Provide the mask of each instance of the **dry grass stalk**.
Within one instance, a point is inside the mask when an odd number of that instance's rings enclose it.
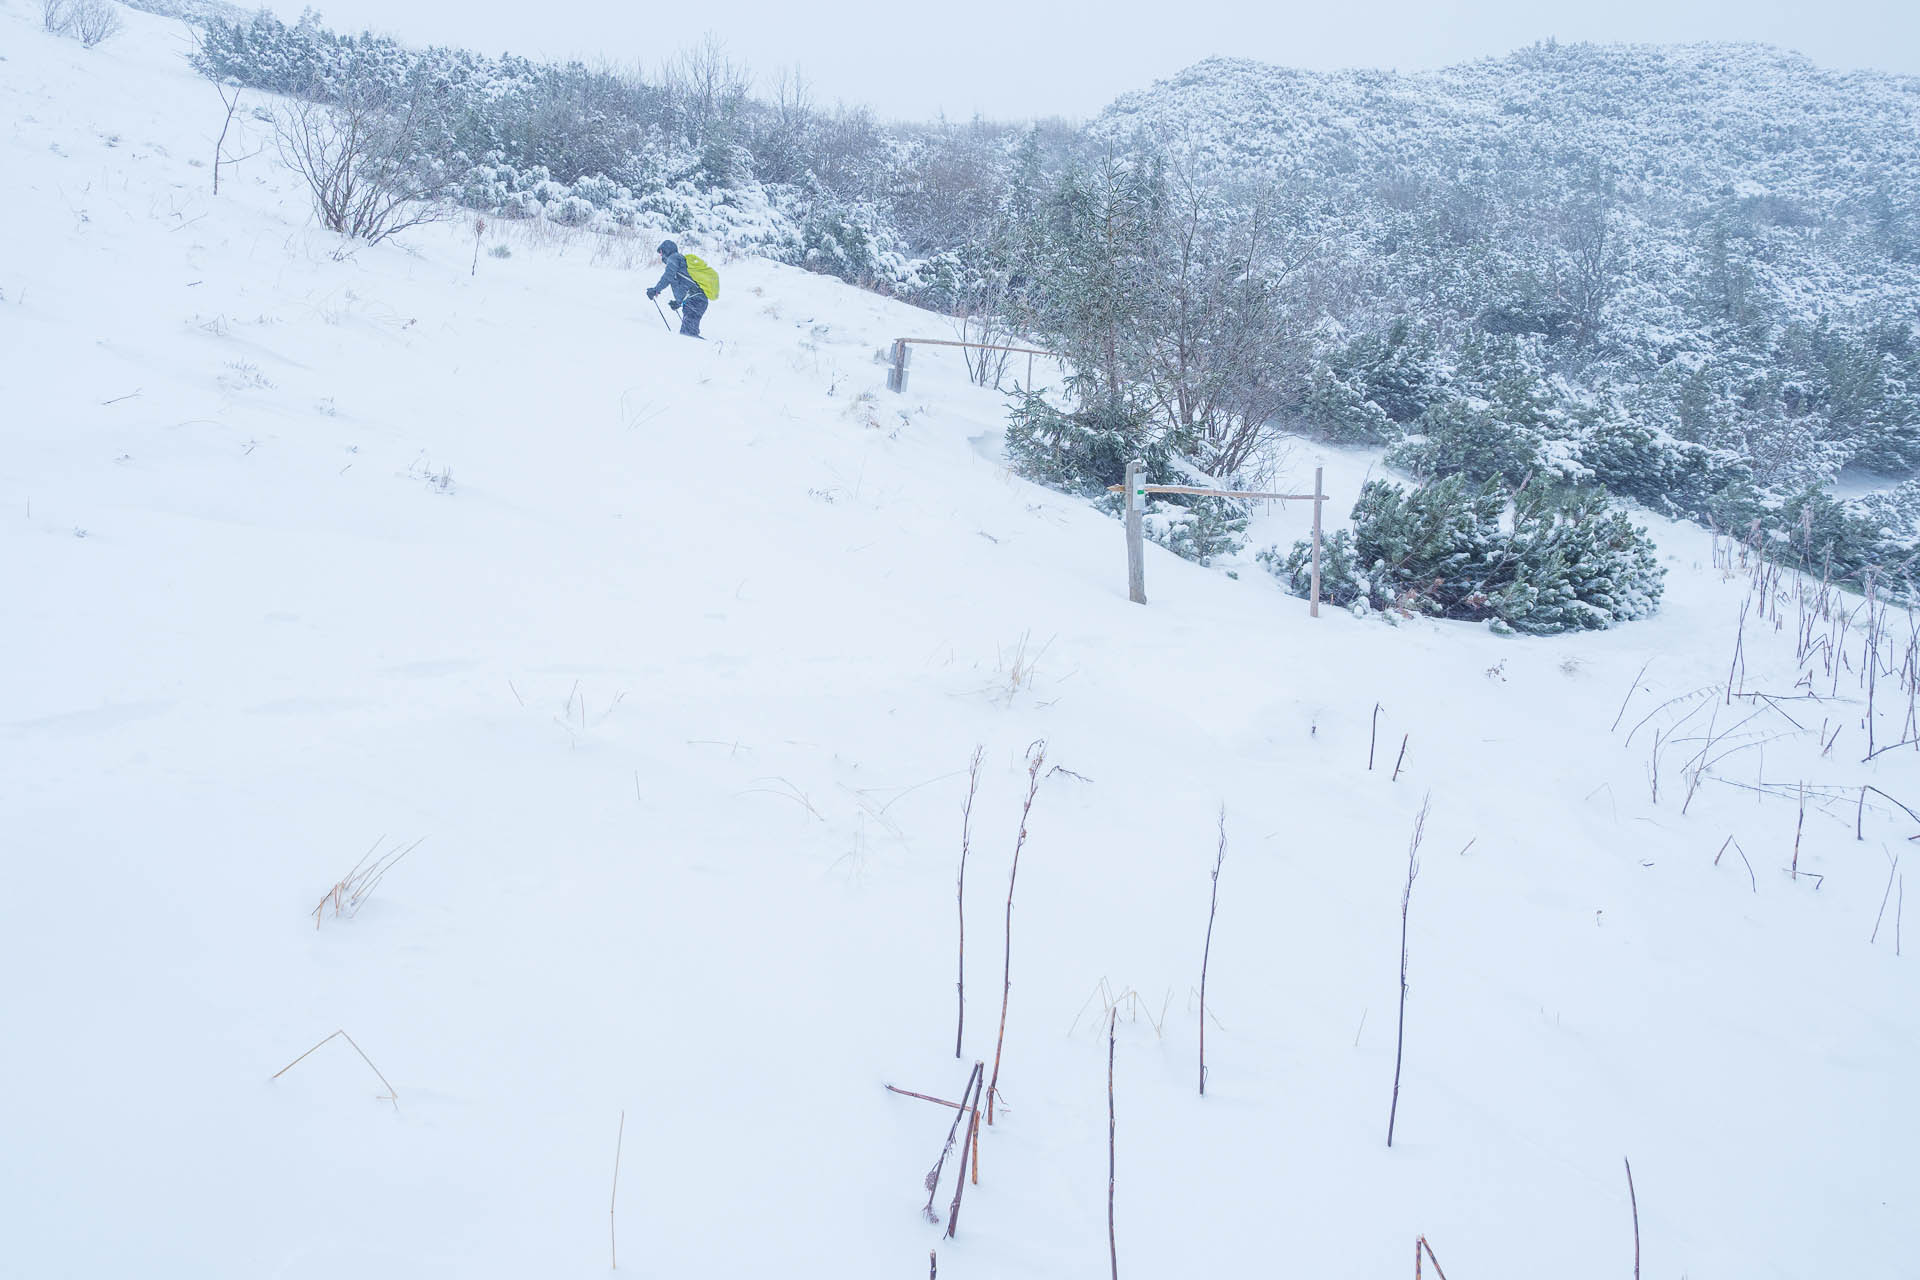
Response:
[[[1020,855],[1028,835],[1027,827],[1028,819],[1037,791],[1046,750],[1044,739],[1030,745],[1028,756],[1029,789],[1023,807],[1009,878],[1009,886],[1005,912],[1005,943],[1003,959],[1003,1002],[996,1042],[995,1059],[991,1079],[986,1088],[987,1122],[993,1125],[995,1118],[995,1102],[998,1096],[997,1086],[1003,1051],[1007,1012],[1010,999],[1011,920],[1014,894]]]
[[[1418,852],[1424,837],[1424,828],[1430,809],[1430,795],[1423,799],[1423,805],[1417,816],[1409,848],[1407,875],[1403,892],[1398,1031],[1396,1043],[1396,1055],[1387,1145],[1391,1149],[1397,1115],[1397,1106],[1404,1049],[1404,1018],[1408,988],[1408,921],[1412,888],[1418,872]]]
[[[1416,1265],[1415,1280],[1422,1280],[1422,1256],[1431,1261],[1440,1280],[1446,1280],[1445,1274],[1431,1248],[1424,1236],[1419,1236],[1416,1243]]]
[[[970,847],[970,826],[971,812],[976,796],[984,748],[977,746],[970,761],[968,773],[969,785],[963,812],[962,847],[959,864],[956,895],[958,921],[957,1006],[955,1056],[958,1060],[962,1055],[962,1042],[964,1026],[964,888],[966,866]]]
[[[956,1113],[938,1159],[923,1181],[929,1195],[923,1211],[927,1221],[937,1223],[940,1219],[933,1206],[946,1161],[953,1150],[962,1122],[969,1118],[965,1107],[956,1107]],[[984,1064],[976,1061],[963,1089],[962,1098],[968,1097],[977,1091]]]
[[[270,1079],[276,1080],[328,1042],[336,1038],[343,1038],[366,1063],[387,1090],[387,1094],[379,1095],[380,1099],[390,1101],[397,1108],[397,1092],[379,1069],[344,1029],[337,1029],[273,1075]]]
[[[1899,855],[1887,855],[1890,859],[1889,881],[1883,894],[1883,899],[1876,916],[1876,922],[1870,938],[1870,946],[1876,943],[1879,929],[1883,920],[1885,907],[1894,890],[1899,861]],[[1884,845],[1882,854],[1887,854]]]
[[[1805,798],[1805,786],[1804,781],[1801,786],[1796,830],[1790,867],[1792,878],[1798,880],[1799,874],[1797,867],[1803,830],[1806,805]]]
[[[1223,865],[1226,842],[1224,823],[1225,812],[1223,804],[1219,816],[1219,836],[1215,867],[1211,873],[1212,886],[1209,916],[1205,942],[1199,992],[1200,1010],[1199,1037],[1199,1095],[1204,1096],[1207,1077],[1207,1069],[1205,1055],[1206,989],[1211,939],[1217,906],[1218,879]]]
[[[612,1191],[610,1196],[609,1217],[611,1270],[617,1270],[617,1239],[615,1233],[615,1207],[617,1203],[617,1186],[624,1132],[624,1108],[621,1113],[616,1142],[616,1158],[613,1172]]]
[[[1634,1190],[1630,1161],[1623,1158],[1630,1195],[1634,1235],[1634,1280],[1640,1280],[1641,1268],[1641,1252],[1640,1235],[1637,1210],[1637,1196]]]
[[[1757,894],[1757,880],[1754,875],[1750,862],[1731,834],[1714,859],[1714,865],[1718,866],[1727,848],[1731,847],[1739,854],[1749,873],[1751,891]]]
[[[1396,783],[1404,761],[1410,734],[1403,736],[1403,742],[1398,755],[1392,776],[1390,780]]]
[[[966,1145],[962,1152],[963,1167],[977,1149],[979,1129],[978,1119],[982,1093],[986,1086],[981,1072],[974,1075],[973,1093],[970,1103],[971,1119],[967,1127]],[[951,1239],[955,1234],[963,1195],[967,1181],[965,1177],[956,1178],[955,1192],[951,1204],[946,1236]]]
[[[926,1101],[957,1110],[964,1110],[964,1103],[958,1103],[933,1096],[903,1089],[888,1083],[885,1088],[890,1091],[900,1095]],[[963,1091],[963,1098],[967,1095]]]
[[[313,913],[318,929],[326,909],[331,905],[333,917],[353,917],[369,898],[387,873],[424,841],[425,837],[376,857],[374,856],[384,836],[375,842],[351,870],[331,887],[316,906]]]
[[[1621,704],[1615,720],[1610,727],[1610,733],[1616,731],[1633,694],[1639,690],[1640,682],[1653,659],[1649,657],[1637,674]]]
[[[1109,1114],[1109,1165],[1108,1216],[1111,1274],[1112,1280],[1117,1280],[1117,1249],[1115,1229],[1115,1199],[1116,1165],[1115,1150],[1116,1120],[1114,1087],[1115,1031],[1118,1011],[1109,1013],[1109,1055],[1108,1088]]]

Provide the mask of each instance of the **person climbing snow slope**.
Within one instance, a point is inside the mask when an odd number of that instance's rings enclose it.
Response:
[[[696,256],[681,253],[675,241],[665,240],[657,248],[665,270],[660,280],[646,292],[650,300],[670,288],[674,298],[669,305],[681,313],[680,334],[701,339],[700,323],[711,301],[718,297],[718,273]]]

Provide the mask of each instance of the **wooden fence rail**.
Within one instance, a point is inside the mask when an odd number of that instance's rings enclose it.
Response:
[[[907,386],[910,345],[955,347],[1029,355],[1027,385],[1031,388],[1033,356],[1053,357],[1054,353],[1043,350],[1016,346],[949,340],[913,338],[897,338],[892,347],[892,357],[887,380],[887,390],[904,394]]]
[[[1146,604],[1144,585],[1144,546],[1142,518],[1147,497],[1154,494],[1174,494],[1231,498],[1250,500],[1310,501],[1314,503],[1311,548],[1310,615],[1319,617],[1321,575],[1322,511],[1326,496],[1323,489],[1323,468],[1315,468],[1314,492],[1307,494],[1282,494],[1173,485],[1154,485],[1142,483],[1146,464],[1136,459],[1128,463],[1125,484],[1108,487],[1108,491],[1125,493],[1125,516],[1129,577],[1129,598],[1132,603]]]

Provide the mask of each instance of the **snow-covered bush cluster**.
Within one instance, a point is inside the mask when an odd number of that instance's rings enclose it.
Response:
[[[1760,46],[1563,46],[1547,42],[1505,57],[1423,74],[1302,73],[1244,61],[1212,61],[1115,103],[1089,131],[1115,146],[1167,148],[1232,203],[1266,208],[1283,221],[1303,209],[1325,252],[1290,264],[1330,299],[1290,411],[1301,429],[1338,441],[1390,446],[1394,461],[1420,474],[1596,482],[1662,511],[1761,537],[1854,584],[1915,554],[1899,491],[1839,502],[1826,495],[1844,470],[1876,476],[1882,488],[1920,474],[1920,345],[1909,300],[1920,295],[1920,97],[1903,77],[1823,71],[1804,58]]]

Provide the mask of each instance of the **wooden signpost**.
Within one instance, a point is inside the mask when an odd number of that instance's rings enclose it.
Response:
[[[1281,494],[1171,485],[1144,484],[1145,463],[1137,458],[1128,463],[1125,484],[1108,487],[1109,491],[1125,493],[1125,526],[1127,543],[1129,598],[1134,604],[1147,604],[1144,587],[1144,544],[1142,518],[1148,496],[1155,494],[1176,494],[1256,500],[1309,501],[1314,502],[1311,549],[1310,614],[1319,617],[1322,530],[1322,509],[1326,496],[1323,490],[1323,468],[1315,468],[1314,492],[1310,494]]]

